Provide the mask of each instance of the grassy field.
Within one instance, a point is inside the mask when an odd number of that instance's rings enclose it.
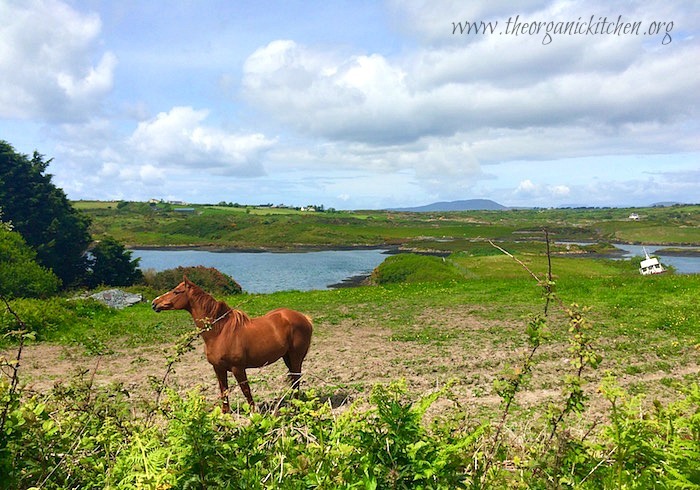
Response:
[[[449,368],[448,355],[487,357],[498,350],[500,362],[482,377],[476,392],[488,394],[493,376],[508,360],[518,359],[517,349],[523,347],[526,318],[542,309],[543,301],[538,287],[523,267],[484,240],[488,238],[507,240],[526,237],[537,241],[498,242],[543,279],[548,266],[541,227],[546,225],[554,236],[590,240],[632,235],[645,230],[676,239],[687,231],[696,244],[698,207],[653,208],[640,211],[643,222],[628,221],[629,210],[523,210],[425,215],[378,212],[338,213],[305,213],[289,210],[264,214],[271,210],[206,206],[196,207],[198,215],[181,216],[140,203],[127,204],[79,202],[81,208],[92,213],[94,232],[109,231],[143,245],[192,244],[204,239],[207,244],[258,246],[262,243],[282,248],[282,243],[312,245],[393,243],[409,248],[451,251],[443,272],[435,265],[411,265],[413,276],[398,275],[404,283],[330,291],[290,292],[230,297],[228,301],[255,315],[281,305],[298,309],[314,316],[319,343],[318,378],[326,389],[347,389],[350,384],[366,392],[374,382],[406,374],[418,379],[419,373],[383,365],[380,371],[394,373],[389,378],[373,376],[363,353],[344,361],[342,369],[319,359],[337,360],[340,352],[353,353],[348,346],[331,342],[348,327],[377,342],[373,349],[402,350],[407,345],[432,346],[443,358],[442,376],[430,382],[446,382],[451,375],[465,376]],[[627,375],[630,370],[646,375],[657,370],[656,380],[647,384],[645,390],[656,394],[669,379],[683,378],[696,363],[700,339],[697,305],[700,300],[699,276],[668,275],[641,278],[631,262],[589,258],[611,251],[609,245],[575,246],[552,244],[551,264],[562,301],[587,306],[604,355],[606,369],[617,375]],[[131,372],[131,364],[139,365],[137,351],[157,345],[158,354],[191,325],[188,315],[179,313],[154,315],[145,303],[121,312],[100,308],[95,309],[75,303],[67,308],[59,298],[48,302],[18,301],[17,305],[45,342],[35,347],[58,353],[71,351],[65,358],[90,363],[90,353],[102,346],[125,363],[124,373]],[[553,330],[554,351],[563,355],[565,330]],[[212,378],[207,365],[199,357],[190,360],[202,369],[199,381]],[[420,364],[415,358],[395,362],[402,366]],[[232,228],[212,243],[212,232]],[[58,379],[66,374],[61,367],[52,375]],[[166,235],[151,230],[158,228],[174,232]],[[160,292],[144,290],[146,299]],[[149,365],[157,365],[157,359],[149,356]]]
[[[299,461],[296,451],[310,459],[318,446],[320,462],[358,469],[348,458],[370,458],[371,468],[382,468],[372,454],[386,455],[382,446],[372,449],[360,434],[373,434],[369,441],[396,436],[396,444],[431,444],[485,465],[494,458],[494,471],[487,477],[479,477],[478,467],[458,466],[455,471],[477,488],[528,486],[547,477],[528,465],[544,465],[566,475],[569,462],[555,461],[542,435],[554,407],[565,405],[576,366],[566,309],[553,303],[548,314],[547,331],[509,408],[502,453],[489,455],[488,442],[504,413],[503,383],[516,377],[531,349],[529,322],[544,311],[543,290],[521,265],[508,256],[456,254],[446,260],[461,276],[445,282],[410,282],[325,291],[291,291],[262,295],[239,294],[224,299],[254,316],[283,305],[300,310],[314,318],[314,339],[304,367],[304,388],[314,401],[291,419],[270,414],[249,420],[240,392],[231,392],[236,418],[218,419],[216,379],[199,346],[182,356],[166,382],[171,390],[161,423],[171,431],[185,423],[193,431],[184,441],[213,424],[217,434],[198,441],[198,445],[224,437],[202,461],[213,462],[232,437],[249,450],[259,450],[263,467],[241,461],[241,475],[253,475],[249,488],[275,488],[264,483],[271,473],[296,481],[310,469],[289,467],[283,461]],[[561,422],[567,440],[552,446],[578,455],[577,476],[572,481],[590,480],[588,488],[610,488],[623,482],[653,481],[643,470],[649,465],[627,457],[627,451],[648,455],[651,448],[635,446],[658,434],[642,432],[641,423],[657,424],[653,415],[681,417],[681,408],[670,408],[667,415],[659,408],[682,402],[688,391],[700,381],[700,276],[668,274],[642,278],[629,262],[561,257],[552,258],[557,293],[564,306],[576,302],[584,308],[591,350],[602,358],[599,366],[583,370],[581,407]],[[30,413],[39,413],[52,403],[86,404],[81,386],[91,386],[87,399],[97,412],[105,414],[101,399],[125,413],[137,413],[154,402],[154,381],[162,378],[183,334],[191,331],[192,320],[186,312],[154,313],[146,302],[119,312],[88,302],[57,300],[47,301],[14,301],[12,306],[41,339],[24,347],[20,376],[25,396],[36,396],[44,405],[27,405]],[[146,478],[143,488],[157,488],[155,473],[170,482],[177,459],[162,459],[157,450],[171,456],[190,446],[142,426],[144,418],[137,415],[126,434],[119,452],[104,455],[110,477]],[[248,371],[253,394],[265,414],[289,395],[282,362]],[[403,415],[439,422],[429,433],[393,426]],[[540,255],[518,256],[540,279],[546,277],[547,261]],[[437,453],[430,453],[405,468],[411,481],[423,465],[439,461]],[[66,460],[75,466],[95,455],[95,442]],[[361,481],[361,475],[339,477],[331,468],[327,471],[336,483],[326,482],[321,488]],[[57,445],[46,421],[40,434],[24,444],[29,447],[45,438]],[[612,417],[629,429],[621,440],[604,421]],[[289,433],[314,434],[312,439],[278,439]],[[383,481],[390,482],[396,462],[390,458]],[[122,468],[118,454],[139,454]],[[601,465],[599,452],[621,451]],[[157,446],[138,446],[141,437],[159,441]],[[405,383],[398,393],[378,386],[391,387],[400,379]],[[662,454],[688,454],[677,448],[661,448]],[[60,422],[66,415],[54,408],[51,417]],[[3,356],[12,357],[14,349],[6,342]],[[148,301],[160,291],[141,290]],[[81,424],[102,420],[103,415],[92,415]],[[480,424],[491,429],[476,439]],[[423,398],[432,402],[415,413]],[[204,482],[217,475],[230,480],[213,469]],[[676,434],[686,434],[678,418]],[[476,441],[467,446],[457,436]],[[66,470],[70,482],[79,477]],[[77,425],[78,440],[86,439]],[[598,478],[586,477],[595,468]],[[517,472],[517,460],[526,466]],[[1,318],[7,330],[7,314]]]
[[[92,215],[94,234],[108,233],[138,245],[203,245],[253,247],[287,244],[313,246],[397,244],[404,247],[455,252],[445,258],[409,256],[393,260],[417,273],[409,275],[387,263],[375,272],[376,285],[334,290],[233,295],[222,299],[254,316],[284,305],[312,316],[315,336],[303,370],[308,403],[277,416],[274,409],[289,395],[282,362],[249,371],[250,386],[263,414],[250,417],[236,388],[231,394],[235,415],[224,419],[217,411],[216,378],[197,341],[195,350],[182,353],[167,381],[168,395],[159,407],[153,407],[158,383],[193,323],[187,312],[153,312],[147,302],[161,292],[135,286],[146,301],[124,310],[112,310],[89,300],[14,300],[10,305],[37,337],[24,347],[19,371],[25,408],[10,420],[25,427],[16,447],[37,448],[15,461],[29,462],[12,474],[26,482],[89,481],[101,488],[108,479],[114,487],[155,488],[216,486],[235,477],[241,488],[336,488],[352,483],[367,487],[437,488],[438,474],[477,488],[644,488],[663,477],[664,485],[691,488],[700,483],[693,461],[700,448],[697,414],[700,409],[700,276],[672,273],[642,278],[633,262],[594,258],[610,250],[606,242],[620,240],[698,244],[698,207],[640,209],[641,222],[627,221],[629,210],[528,210],[420,215],[397,213],[275,213],[237,208],[198,207],[195,214],[185,216],[139,204],[80,203]],[[532,330],[547,305],[541,284],[521,265],[486,242],[494,238],[542,281],[550,267],[540,229],[545,226],[558,238],[599,242],[589,247],[554,245],[551,261],[556,298],[548,307],[545,330]],[[557,440],[546,439],[555,413],[568,405]],[[0,342],[0,357],[14,358],[17,343],[7,336]],[[14,317],[6,309],[0,316],[2,332],[15,330]],[[583,351],[590,357],[577,377],[577,364]],[[144,422],[145,412],[160,416],[154,426]]]
[[[360,338],[373,339],[374,346],[363,345],[378,353],[422,350],[434,352],[441,372],[419,383],[418,389],[456,377],[464,380],[465,395],[475,372],[479,372],[478,393],[490,393],[493,376],[508,362],[516,362],[526,339],[524,331],[528,316],[541,312],[544,304],[539,286],[519,264],[505,255],[473,256],[458,254],[447,259],[460,277],[447,282],[414,282],[325,291],[285,292],[264,295],[246,294],[225,298],[230,303],[256,316],[281,305],[305,311],[314,318],[316,329],[310,370],[316,378],[314,384],[326,390],[347,389],[352,385],[359,392],[366,392],[375,381],[399,377],[419,378],[424,372],[425,353],[396,361],[401,370],[386,364],[378,370],[368,363],[365,350],[353,349],[353,342]],[[663,383],[697,373],[700,344],[700,314],[695,306],[700,300],[700,277],[692,275],[639,276],[630,262],[554,257],[551,262],[559,294],[565,304],[576,303],[590,308],[589,317],[605,361],[601,372],[608,371],[620,376],[657,374],[656,379],[644,385],[648,393],[666,392]],[[64,306],[60,299],[48,303],[36,300],[18,300],[15,306],[28,323],[35,325],[42,342],[28,349],[48,350],[72,363],[79,359],[89,367],[95,346],[104,346],[109,356],[122,364],[121,373],[102,370],[106,380],[132,371],[144,349],[152,353],[148,364],[151,375],[158,372],[158,356],[190,327],[191,319],[185,312],[154,314],[146,303],[121,311],[75,303]],[[66,374],[64,362],[42,381],[39,374],[46,364],[40,362],[35,375],[27,365],[26,376],[45,388]],[[463,364],[452,369],[449,361],[459,352],[459,358],[484,360],[495,354],[499,361],[486,369]],[[546,277],[547,258],[533,255],[520,258],[540,278]],[[552,354],[565,355],[566,327],[552,328]],[[203,375],[196,382],[213,381],[208,364],[198,355],[189,360]],[[280,369],[263,369],[260,376],[280,376]],[[144,290],[146,300],[160,292]],[[562,312],[554,310],[554,316],[561,324]],[[479,404],[478,397],[468,402]]]
[[[205,246],[239,248],[278,248],[400,245],[423,249],[456,251],[467,242],[488,239],[511,241],[542,239],[541,230],[546,226],[554,240],[585,241],[604,243],[617,242],[669,244],[700,244],[700,206],[678,206],[663,208],[622,209],[565,209],[486,211],[438,213],[407,213],[383,211],[327,212],[304,212],[288,209],[192,205],[194,213],[178,213],[175,206],[140,203],[113,203],[80,201],[74,204],[93,219],[91,231],[96,238],[108,234],[131,246]],[[639,213],[640,221],[627,219],[631,212]]]

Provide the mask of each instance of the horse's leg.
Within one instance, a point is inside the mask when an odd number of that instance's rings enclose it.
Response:
[[[232,371],[252,411],[255,409],[255,405],[252,396],[245,368],[233,367]]]
[[[214,367],[215,372],[218,380],[221,396],[222,402],[222,413],[230,413],[230,408],[228,396],[228,371],[224,368],[218,367]]]
[[[293,374],[295,372],[292,367],[292,364],[289,352],[282,357],[288,369],[288,378],[293,388],[296,388],[295,384],[298,383],[298,378],[295,378]]]
[[[293,389],[297,389],[297,396],[300,390],[301,369],[305,353],[301,355],[290,350],[283,358],[289,370],[288,377],[291,383]]]

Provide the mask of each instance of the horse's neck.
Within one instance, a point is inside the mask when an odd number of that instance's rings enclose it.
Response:
[[[212,296],[206,295],[200,300],[191,301],[189,311],[197,326],[203,329],[210,330],[217,327],[220,322],[222,315],[225,315],[230,309],[225,303],[217,301]]]

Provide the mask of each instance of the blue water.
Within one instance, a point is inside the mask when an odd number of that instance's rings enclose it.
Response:
[[[267,293],[286,290],[310,290],[327,289],[331,286],[351,277],[368,274],[387,257],[383,250],[352,250],[287,253],[213,252],[194,250],[177,250],[173,251],[151,250],[132,250],[132,258],[140,258],[140,266],[142,270],[153,269],[157,271],[184,266],[202,265],[208,267],[213,267],[234,278],[247,293]]]
[[[699,247],[687,246],[651,245],[635,245],[616,243],[612,243],[615,247],[623,251],[624,253],[621,259],[628,259],[634,257],[645,257],[644,249],[648,254],[656,256],[663,265],[669,265],[675,267],[676,273],[683,274],[700,274],[700,257],[696,256],[677,256],[661,255],[654,253],[658,250],[665,248],[672,248],[684,250],[695,251],[699,250]],[[557,243],[564,244],[568,243],[582,245],[591,245],[596,242],[572,242],[562,241]]]
[[[194,250],[132,250],[132,257],[141,259],[139,267],[143,270],[152,269],[160,271],[177,267],[202,265],[208,267],[214,267],[232,277],[241,285],[245,292],[254,293],[267,293],[286,290],[299,290],[303,291],[325,289],[352,277],[368,274],[384,260],[387,256],[384,250],[345,250],[285,253],[213,252]],[[660,256],[659,258],[662,264],[673,266],[678,274],[700,274],[700,257]],[[623,258],[645,255],[641,245],[614,244],[626,253]],[[664,246],[646,246],[647,252],[651,254]]]

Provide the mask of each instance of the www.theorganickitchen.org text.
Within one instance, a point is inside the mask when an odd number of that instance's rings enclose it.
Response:
[[[496,35],[519,36],[541,36],[541,41],[544,46],[553,42],[555,36],[661,36],[661,44],[666,45],[672,42],[673,21],[628,21],[621,15],[611,21],[607,16],[578,17],[576,21],[530,21],[516,15],[509,17],[499,30],[499,21],[464,21],[452,22],[452,35]]]

